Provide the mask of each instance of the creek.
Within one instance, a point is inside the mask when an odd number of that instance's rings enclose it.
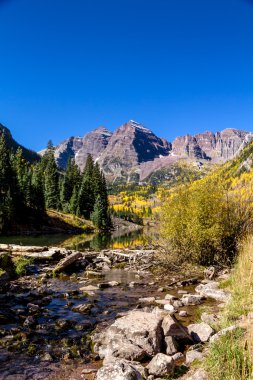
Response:
[[[109,270],[102,270],[99,276],[87,276],[86,270],[72,270],[55,278],[47,275],[51,263],[34,264],[28,267],[29,274],[11,282],[10,286],[0,296],[0,379],[7,380],[49,379],[61,366],[72,366],[81,363],[95,363],[96,357],[91,353],[90,335],[96,326],[103,328],[111,324],[118,315],[140,306],[139,299],[145,297],[163,298],[161,287],[173,294],[178,296],[177,289],[168,285],[175,279],[172,274],[160,277],[144,270],[140,271],[136,268],[124,267],[124,263]],[[15,237],[1,238],[0,243],[11,243],[27,245],[37,245],[58,246],[81,251],[109,249],[142,247],[149,244],[149,239],[142,231],[119,237],[104,235],[89,236],[85,235],[77,236],[55,235],[31,237]],[[115,280],[120,285],[88,292],[81,290],[85,286],[95,286]],[[188,312],[189,316],[185,322],[190,323],[196,319],[196,307],[189,306],[185,308]],[[191,292],[194,287],[189,285],[183,290]],[[82,304],[83,312],[77,309]]]

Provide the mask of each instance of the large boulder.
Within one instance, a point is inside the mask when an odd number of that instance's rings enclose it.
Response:
[[[158,353],[151,361],[148,365],[147,368],[149,372],[150,375],[153,375],[157,377],[159,376],[163,376],[170,375],[173,373],[175,364],[173,358],[162,353]]]
[[[188,331],[194,341],[194,342],[198,343],[203,342],[208,342],[210,338],[214,333],[214,330],[206,323],[202,322],[202,323],[188,325]]]
[[[193,341],[187,329],[182,325],[180,323],[174,316],[168,315],[163,319],[162,326],[163,332],[165,337],[169,336],[175,339],[175,341],[181,345],[191,344],[194,342]]]
[[[219,289],[219,283],[215,281],[211,281],[205,284],[200,284],[195,288],[196,292],[200,294],[200,295],[208,298],[212,298],[218,301],[224,302],[228,302],[230,298],[230,294],[221,289]]]
[[[178,351],[178,345],[175,339],[171,336],[166,336],[168,337],[165,337],[166,350],[166,354],[169,355],[173,355],[177,353]]]
[[[131,311],[125,316],[116,320],[110,327],[100,334],[95,334],[92,339],[95,344],[94,347],[94,351],[98,353],[101,358],[111,357],[119,357],[130,360],[135,360],[140,361],[146,356],[151,357],[160,352],[162,348],[162,318],[151,313],[139,311]]]
[[[98,380],[144,380],[143,376],[141,374],[133,363],[128,362],[125,360],[113,360],[109,363],[108,363],[98,370],[96,378]]]

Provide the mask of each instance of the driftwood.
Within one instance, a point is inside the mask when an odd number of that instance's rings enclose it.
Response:
[[[58,273],[64,270],[69,266],[76,262],[82,256],[81,252],[74,252],[68,256],[64,258],[58,263],[54,269],[53,273]]]

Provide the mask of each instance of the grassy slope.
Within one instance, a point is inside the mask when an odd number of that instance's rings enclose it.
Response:
[[[225,308],[222,313],[220,328],[227,327],[233,325],[238,325],[238,329],[231,333],[227,334],[218,341],[210,346],[210,351],[207,359],[205,363],[205,367],[210,375],[211,380],[248,380],[253,379],[253,318],[249,318],[249,313],[253,312],[253,238],[245,241],[241,248],[239,256],[231,277],[223,286],[228,288],[231,292],[232,298],[230,302]]]
[[[93,232],[95,228],[91,221],[86,220],[70,214],[66,214],[53,210],[49,210],[43,215],[38,215],[31,213],[27,218],[26,222],[21,224],[15,224],[9,232],[9,235],[22,234],[27,235],[39,233],[39,234],[56,233],[86,233]]]
[[[68,228],[79,229],[83,231],[84,232],[90,232],[94,230],[95,229],[93,224],[91,221],[83,219],[71,214],[65,214],[61,212],[53,210],[49,210],[48,209],[47,214],[49,218],[49,222],[52,227],[62,229]]]

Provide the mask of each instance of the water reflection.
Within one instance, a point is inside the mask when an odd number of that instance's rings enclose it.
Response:
[[[146,245],[152,242],[152,233],[141,230],[140,230],[122,235],[104,233],[94,234],[68,235],[64,234],[52,235],[26,236],[14,236],[0,237],[0,243],[24,245],[45,246],[59,246],[81,251],[87,249],[98,250],[110,248],[111,249],[115,249],[134,248],[141,245]]]

